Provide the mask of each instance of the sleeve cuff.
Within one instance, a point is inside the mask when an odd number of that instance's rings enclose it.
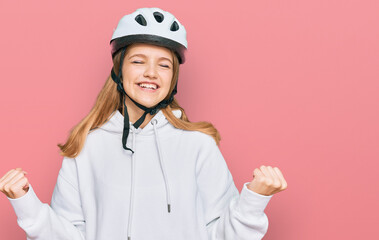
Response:
[[[7,196],[15,212],[18,219],[22,221],[22,220],[27,219],[35,219],[38,214],[42,208],[43,204],[39,199],[35,193],[33,189],[31,184],[29,182],[29,189],[27,193],[21,197],[17,198],[10,198]]]
[[[250,183],[248,182],[247,182],[243,184],[243,186],[239,200],[238,206],[241,212],[246,213],[251,213],[251,214],[259,212],[263,212],[273,195],[266,196],[266,195],[259,194],[249,189],[248,189],[246,185]]]

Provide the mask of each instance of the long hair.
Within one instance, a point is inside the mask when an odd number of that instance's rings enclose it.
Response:
[[[117,110],[123,113],[123,107],[124,96],[117,90],[117,86],[109,75],[103,87],[97,97],[95,104],[87,116],[83,118],[80,122],[71,129],[69,136],[65,144],[57,144],[61,151],[60,155],[65,157],[74,158],[79,154],[83,147],[88,133],[101,126],[108,121],[114,111]],[[199,131],[212,136],[218,146],[221,139],[219,132],[213,125],[212,123],[203,121],[197,122],[190,122],[183,108],[179,104],[175,98],[166,108],[161,109],[166,118],[174,127],[185,130],[194,131]],[[179,73],[179,62],[177,57],[172,50],[171,52],[173,59],[173,77],[169,92],[165,99],[169,98],[178,79]],[[118,73],[119,69],[121,52],[120,50],[113,58],[114,72]],[[182,113],[181,117],[177,118],[172,112],[172,110],[180,109]],[[126,48],[125,56],[127,55],[128,51],[133,44],[131,44]]]

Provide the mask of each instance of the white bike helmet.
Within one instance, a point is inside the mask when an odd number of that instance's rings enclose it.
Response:
[[[177,91],[177,82],[168,100],[163,100],[155,106],[151,108],[148,108],[140,104],[127,95],[123,87],[122,80],[122,69],[125,51],[127,46],[133,43],[147,43],[165,47],[174,51],[181,65],[185,60],[185,52],[187,48],[186,31],[183,25],[170,13],[159,8],[139,8],[134,12],[123,17],[122,17],[113,33],[110,43],[111,49],[112,59],[117,52],[121,51],[120,66],[118,76],[114,71],[113,67],[111,71],[111,76],[113,80],[117,85],[117,90],[128,97],[140,108],[146,112],[132,125],[137,129],[144,121],[146,114],[155,114],[160,108],[164,108],[172,102]],[[123,148],[126,150],[134,151],[126,146],[127,138],[130,130],[127,108],[124,100],[124,126],[122,140]]]
[[[139,8],[134,12],[123,17],[122,17],[113,33],[110,43],[112,48],[111,53],[113,58],[116,52],[129,44],[136,42],[141,42],[159,45],[174,50],[179,59],[180,64],[184,63],[185,59],[184,53],[187,48],[186,32],[185,28],[174,15],[166,11],[164,11],[159,8]]]

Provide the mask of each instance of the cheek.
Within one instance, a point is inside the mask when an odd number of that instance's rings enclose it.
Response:
[[[128,76],[123,75],[123,85],[128,88],[129,87],[132,85],[132,81],[129,79],[132,79]]]
[[[123,71],[123,79],[124,85],[129,86],[133,85],[133,80],[137,78],[138,74],[136,74],[136,71]]]
[[[167,95],[170,89],[171,85],[171,79],[167,81],[166,80],[164,84],[165,88],[164,86],[164,92],[163,90],[164,95]]]
[[[171,84],[171,82],[173,75],[172,73],[165,73],[160,76],[162,76],[162,80],[167,87],[169,88]]]
[[[126,64],[125,64],[122,71],[123,75],[123,76],[127,76],[132,78],[139,75],[143,73],[143,70],[142,69],[132,65]]]

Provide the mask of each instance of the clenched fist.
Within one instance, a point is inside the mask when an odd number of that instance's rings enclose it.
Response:
[[[287,188],[287,183],[284,178],[280,170],[276,167],[272,168],[271,166],[267,166],[262,165],[260,168],[256,168],[253,175],[254,179],[248,184],[247,183],[247,188],[259,194],[268,196],[284,190]]]
[[[29,183],[26,177],[25,176],[27,173],[20,168],[16,168],[9,171],[0,179],[0,191],[4,193],[7,197],[15,199],[21,197],[27,193],[29,189]]]

